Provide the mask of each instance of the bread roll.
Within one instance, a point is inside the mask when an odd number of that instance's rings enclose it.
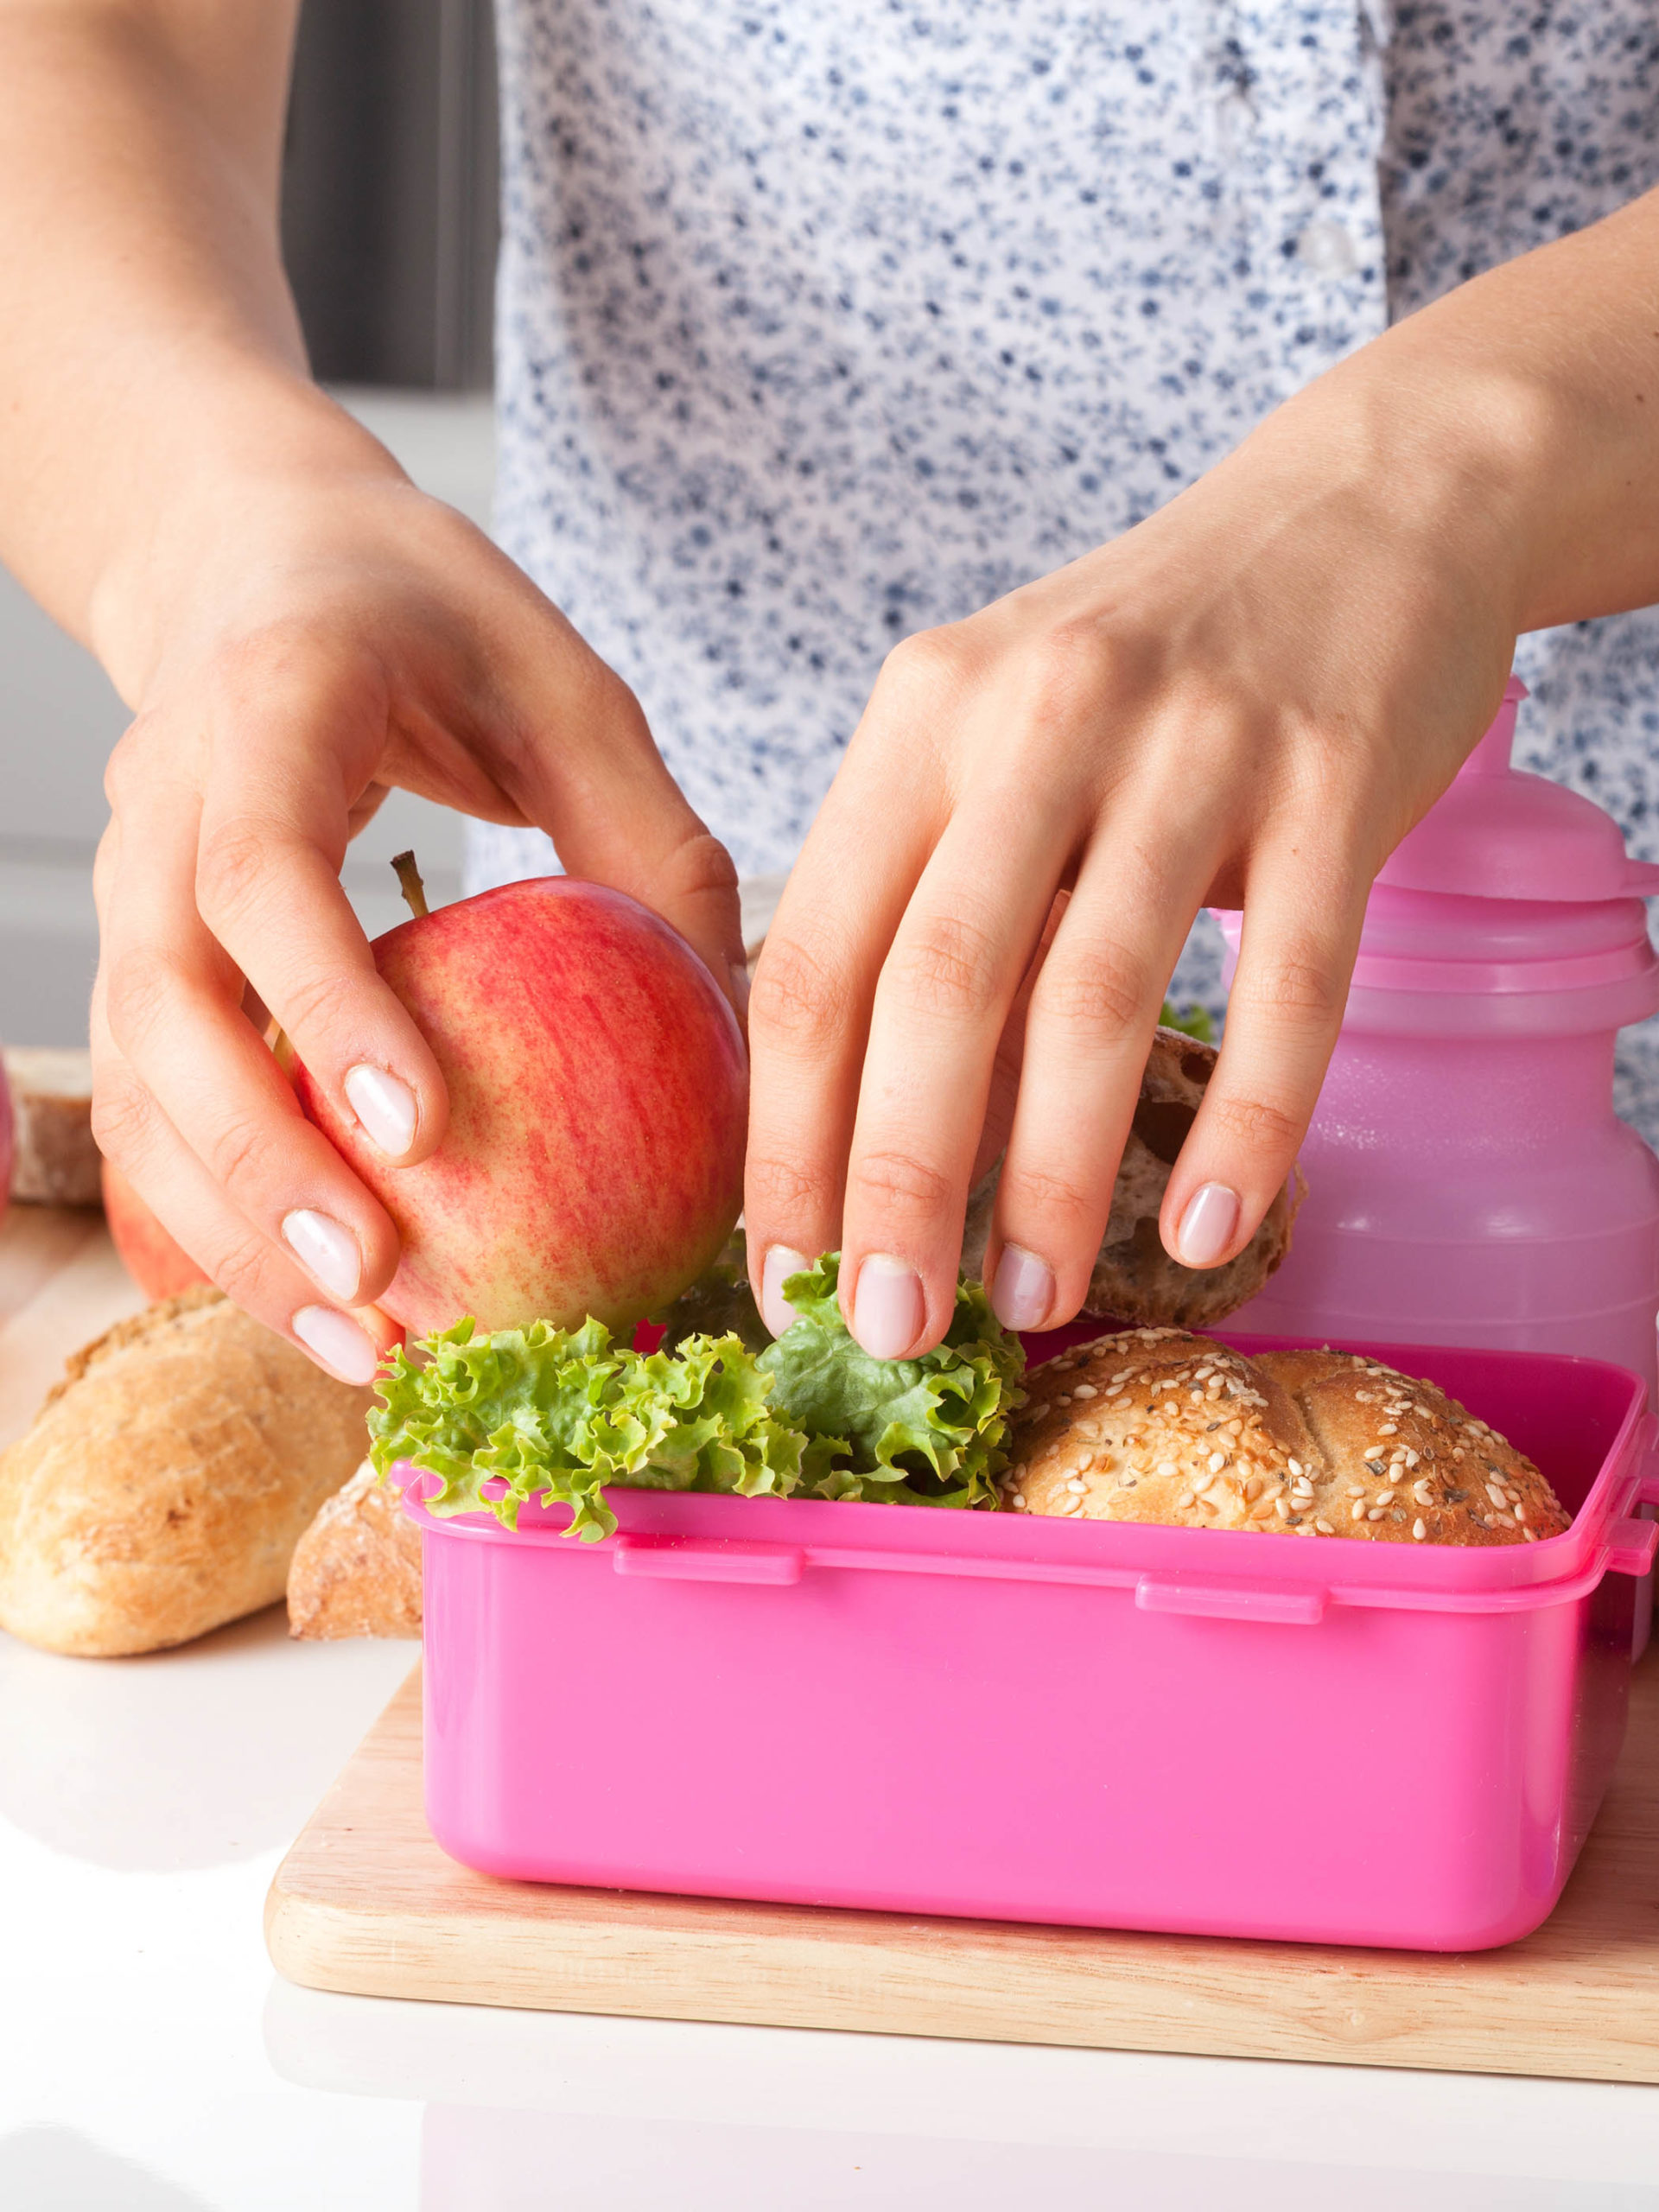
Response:
[[[1099,1339],[1031,1370],[1027,1406],[1014,1421],[1001,1497],[1015,1510],[1036,1514],[1393,1541],[1486,1546],[1522,1543],[1563,1533],[1570,1520],[1536,1466],[1435,1386],[1357,1356],[1326,1351],[1268,1353],[1250,1360],[1209,1339],[1168,1329],[1146,1329]]]
[[[397,1492],[380,1481],[366,1461],[338,1493],[325,1501],[295,1550],[288,1577],[288,1609],[291,1635],[305,1639],[336,1639],[359,1637],[419,1637],[423,1618],[422,1549],[420,1530],[403,1510]]]
[[[1196,1327],[1215,1323],[1237,1309],[1262,1287],[1290,1249],[1293,1221],[1305,1187],[1299,1168],[1278,1193],[1249,1245],[1230,1262],[1208,1270],[1188,1269],[1166,1255],[1159,1236],[1158,1221],[1169,1173],[1195,1116],[1217,1057],[1216,1048],[1161,1027],[1155,1033],[1131,1130],[1118,1169],[1109,1216],[1084,1303],[1087,1311],[1144,1324]],[[969,1201],[962,1265],[972,1274],[982,1267],[1000,1166],[977,1185]]]
[[[4,1067],[14,1109],[14,1146],[10,1195],[23,1202],[80,1206],[99,1205],[101,1159],[91,1132],[92,1079],[89,1052],[85,1048],[10,1047],[4,1050]]]
[[[122,1323],[73,1357],[31,1430],[0,1459],[0,1626],[42,1648],[83,1656],[130,1655],[181,1643],[280,1599],[295,1543],[324,1498],[341,1485],[362,1457],[370,1394],[334,1381],[291,1346],[207,1288],[196,1288]]]

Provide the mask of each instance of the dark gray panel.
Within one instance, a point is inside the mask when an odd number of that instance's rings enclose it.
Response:
[[[302,15],[288,126],[283,212],[283,248],[316,374],[326,380],[456,390],[487,387],[491,373],[491,310],[498,230],[497,113],[493,25],[487,0],[312,0]]]

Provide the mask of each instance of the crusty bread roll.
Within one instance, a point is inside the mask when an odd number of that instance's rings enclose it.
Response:
[[[1188,1269],[1166,1255],[1159,1236],[1158,1219],[1171,1167],[1191,1127],[1217,1057],[1216,1049],[1171,1029],[1158,1028],[1143,1077],[1141,1096],[1117,1173],[1109,1218],[1085,1298],[1085,1310],[1134,1322],[1196,1327],[1211,1324],[1231,1313],[1261,1289],[1289,1250],[1294,1214],[1305,1187],[1299,1169],[1277,1195],[1249,1245],[1231,1261],[1210,1270]],[[1000,1167],[983,1179],[970,1198],[963,1256],[963,1268],[974,1274],[982,1267]]]
[[[419,1529],[403,1510],[397,1492],[381,1482],[366,1461],[338,1493],[325,1501],[295,1549],[286,1586],[290,1633],[299,1638],[418,1637],[423,1622],[422,1546]]]
[[[10,1195],[22,1202],[81,1206],[99,1205],[101,1160],[91,1128],[92,1077],[89,1052],[86,1048],[7,1047],[3,1057],[14,1111],[14,1146]]]
[[[1001,1497],[1015,1510],[1038,1514],[1408,1542],[1488,1546],[1521,1543],[1563,1533],[1570,1520],[1536,1466],[1431,1382],[1413,1381],[1376,1362],[1331,1351],[1273,1352],[1249,1359],[1211,1340],[1169,1329],[1145,1329],[1098,1339],[1031,1370],[1026,1406],[1014,1422]]]
[[[179,1643],[280,1599],[295,1543],[324,1498],[341,1485],[361,1459],[371,1392],[341,1384],[210,1288],[196,1288],[122,1323],[73,1357],[30,1431],[0,1458],[0,1627],[46,1649],[84,1656],[120,1656]]]

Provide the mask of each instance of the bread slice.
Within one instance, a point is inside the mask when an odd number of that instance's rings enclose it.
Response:
[[[340,1488],[362,1458],[370,1394],[331,1379],[296,1349],[205,1287],[152,1306],[75,1354],[29,1432],[0,1457],[0,1627],[48,1649],[92,1656],[137,1653],[181,1643],[282,1597],[294,1545],[325,1497]]]
[[[1039,1366],[1027,1376],[1027,1404],[1014,1422],[1001,1500],[1018,1512],[1388,1541],[1488,1546],[1521,1543],[1561,1534],[1571,1521],[1538,1469],[1496,1432],[1428,1382],[1414,1382],[1381,1363],[1331,1350],[1243,1356],[1207,1338],[1162,1328],[1108,1336]]]
[[[1162,1027],[1155,1033],[1132,1127],[1118,1169],[1107,1226],[1091,1275],[1084,1310],[1126,1321],[1192,1328],[1212,1325],[1236,1310],[1262,1288],[1290,1249],[1294,1218],[1306,1187],[1299,1168],[1277,1195],[1248,1246],[1232,1260],[1216,1268],[1196,1270],[1184,1267],[1164,1250],[1157,1224],[1172,1167],[1192,1122],[1217,1058],[1216,1048]],[[962,1265],[972,1274],[982,1268],[1001,1164],[974,1190],[969,1206]]]
[[[381,1482],[366,1461],[338,1493],[325,1501],[296,1546],[288,1577],[287,1594],[290,1633],[297,1638],[329,1640],[359,1637],[419,1637],[423,1623],[422,1545],[419,1529],[403,1510],[397,1492]]]
[[[7,1047],[3,1057],[13,1107],[14,1141],[10,1195],[22,1202],[81,1206],[99,1205],[101,1158],[92,1137],[91,1123],[92,1084],[90,1053],[85,1048]]]

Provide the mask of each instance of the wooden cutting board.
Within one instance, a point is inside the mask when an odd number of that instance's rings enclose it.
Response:
[[[332,1991],[543,2009],[1255,2057],[1659,2082],[1659,1652],[1637,1672],[1625,1758],[1561,1905],[1546,1926],[1525,1942],[1493,1953],[1449,1956],[1030,1927],[562,1888],[497,1880],[460,1867],[432,1841],[421,1809],[419,1669],[372,1730],[280,1867],[267,1900],[266,1934],[273,1962],[290,1980]]]

